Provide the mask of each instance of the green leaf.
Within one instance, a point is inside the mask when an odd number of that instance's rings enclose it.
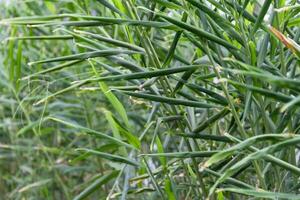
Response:
[[[104,57],[121,54],[132,54],[139,53],[139,52],[123,50],[119,50],[113,49],[115,50],[107,50],[88,52],[71,55],[59,57],[42,60],[28,63],[29,65],[33,65],[45,63],[57,62],[61,61],[80,60],[85,60],[91,58],[100,57]]]
[[[287,134],[285,134],[286,137],[281,139],[285,139],[281,142],[279,142],[275,144],[264,148],[248,155],[239,161],[237,162],[232,166],[225,170],[225,171],[222,176],[218,179],[210,190],[210,195],[212,195],[218,185],[224,181],[235,173],[248,163],[251,161],[254,161],[260,159],[266,158],[271,154],[282,149],[283,148],[287,147],[290,145],[295,145],[300,142],[300,137]],[[216,154],[215,158],[211,157],[209,162],[208,160],[208,165],[218,159],[219,158],[216,157],[221,156]],[[230,151],[225,151],[224,154],[226,154]],[[259,136],[255,137],[252,138],[259,138]],[[250,141],[250,139],[247,140]],[[266,135],[269,136],[271,135]],[[240,143],[241,144],[244,142]]]
[[[229,43],[225,40],[221,39],[213,34],[196,27],[180,21],[166,15],[159,13],[156,14],[169,22],[177,26],[194,34],[201,38],[205,39],[210,40],[219,44],[227,48],[233,49],[237,49],[236,47]]]
[[[184,100],[172,98],[155,95],[150,94],[133,92],[127,91],[123,91],[117,90],[120,92],[127,95],[148,100],[157,102],[166,103],[172,105],[182,105],[191,107],[206,108],[218,108],[220,107],[215,105],[204,103],[198,102],[196,101]]]
[[[256,20],[254,26],[252,30],[252,34],[254,34],[258,29],[261,25],[261,23],[262,23],[265,16],[268,11],[269,7],[271,6],[272,0],[265,0],[262,7]]]
[[[74,38],[70,35],[44,35],[42,36],[26,36],[14,37],[10,37],[5,40],[38,40],[36,41],[45,40],[69,40]]]
[[[101,90],[106,97],[114,108],[118,113],[121,117],[124,122],[128,128],[130,127],[129,122],[126,111],[123,105],[119,100],[111,91],[105,83],[101,81],[99,81],[99,85],[101,89]],[[91,61],[89,61],[94,71],[94,72],[98,77],[99,75],[96,70],[94,66]]]
[[[117,124],[113,118],[112,113],[106,110],[104,110],[104,113],[107,120],[112,131],[114,137],[120,140],[122,139],[120,134],[119,127],[118,129]],[[124,147],[120,149],[120,153],[124,156],[127,156],[128,154],[125,148]]]
[[[78,148],[77,151],[80,151],[88,153],[99,156],[100,157],[104,159],[110,160],[110,161],[123,163],[135,166],[139,166],[139,162],[138,164],[136,161],[123,157],[115,155],[102,152],[90,149],[82,148]]]
[[[221,188],[217,190],[219,191],[217,192],[230,192],[244,195],[251,196],[257,198],[275,199],[285,199],[294,200],[298,200],[300,199],[300,195],[289,193],[283,193],[266,191],[261,189],[254,190],[235,188]]]
[[[175,192],[174,192],[172,188],[172,184],[169,177],[168,176],[165,180],[165,190],[167,194],[168,198],[168,200],[176,200]]]
[[[98,189],[103,185],[107,184],[110,181],[116,177],[117,177],[120,172],[118,171],[113,171],[106,174],[105,175],[98,178],[92,183],[88,186],[80,193],[74,197],[74,200],[80,200],[85,199],[94,192]]]
[[[129,122],[126,111],[124,107],[120,101],[118,99],[110,90],[107,85],[103,82],[99,82],[101,89],[103,93],[110,102],[111,104],[119,114],[122,118],[127,127],[130,127]]]
[[[56,66],[45,69],[35,73],[31,74],[30,75],[23,78],[22,79],[24,80],[29,79],[33,77],[45,74],[52,72],[53,72],[69,67],[71,67],[84,61],[85,60],[73,60],[75,61],[71,61],[60,64]]]
[[[206,120],[204,121],[199,125],[191,132],[195,133],[198,133],[204,130],[210,125],[221,118],[225,117],[230,111],[230,110],[226,108],[224,109],[218,113],[212,116]]]
[[[122,15],[122,12],[113,5],[107,1],[105,0],[96,0],[103,5],[111,10],[111,11],[119,14]]]
[[[155,137],[157,148],[158,153],[164,153],[164,150],[163,145],[160,140],[158,136],[156,137]],[[160,160],[162,165],[166,170],[167,165],[166,167],[167,162],[165,158],[166,157],[160,157]]]
[[[210,159],[206,161],[204,167],[208,167],[215,163],[216,163],[224,159],[237,153],[240,153],[245,149],[257,142],[259,142],[267,140],[282,140],[287,139],[293,137],[292,135],[288,134],[263,134],[265,135],[260,135],[251,137],[242,142],[231,147],[227,149],[223,150],[209,158]]]
[[[90,129],[74,123],[67,121],[66,120],[54,117],[47,117],[46,119],[52,120],[60,123],[73,128],[86,132],[86,133],[99,138],[103,138],[115,143],[131,148],[135,148],[134,147],[120,140],[103,133]]]
[[[156,2],[161,5],[171,9],[181,9],[182,7],[182,6],[172,2],[165,0],[153,0]]]
[[[274,92],[270,90],[257,87],[255,87],[251,85],[242,84],[231,80],[227,80],[228,82],[238,88],[244,88],[248,90],[250,90],[255,93],[258,93],[268,98],[272,98],[282,102],[287,102],[293,99],[289,96],[279,92]]]
[[[74,30],[75,33],[77,33],[88,36],[94,39],[115,45],[120,47],[124,47],[132,50],[135,51],[145,52],[146,51],[142,48],[138,46],[122,41],[113,39],[106,37],[101,36],[101,35],[89,32],[78,30]]]
[[[141,154],[141,156],[158,157],[175,158],[187,158],[204,157],[209,157],[219,152],[217,151],[202,151],[196,152],[198,151],[194,151],[192,152],[183,152],[165,153],[147,154]]]
[[[132,144],[132,145],[138,149],[142,146],[141,145],[139,139],[125,128],[119,123],[114,119],[112,113],[106,110],[104,112],[107,119],[108,120],[114,134],[116,138],[122,139],[121,138],[121,134],[127,138],[128,143]]]
[[[22,73],[22,53],[23,43],[24,42],[20,41],[18,43],[17,55],[16,60],[16,64],[15,81],[15,86],[17,91],[19,90],[20,86],[20,81],[22,77],[20,76],[22,76],[21,71]]]

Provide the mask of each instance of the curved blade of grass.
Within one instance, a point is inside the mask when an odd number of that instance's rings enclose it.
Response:
[[[23,22],[17,22],[13,24],[15,24],[26,25],[30,27],[39,27],[56,26],[77,27],[84,27],[101,26],[105,26],[117,24],[127,25],[134,26],[139,26],[157,28],[164,29],[177,30],[179,29],[175,26],[169,23],[150,21],[143,21],[118,19],[114,20],[112,20],[116,18],[111,18],[113,19],[107,20],[111,22],[93,21],[66,21],[46,22],[46,23],[38,21],[29,23]]]
[[[59,57],[42,60],[28,63],[30,64],[28,65],[32,65],[46,63],[62,61],[79,60],[84,60],[90,58],[100,57],[104,57],[121,54],[139,54],[140,52],[124,50],[119,50],[115,49],[113,50],[105,50],[89,52],[82,53],[71,55]]]
[[[20,17],[8,19],[0,20],[0,24],[7,25],[30,25],[43,26],[55,25],[78,26],[93,26],[110,25],[114,24],[133,25],[151,27],[161,28],[176,29],[175,26],[172,25],[168,23],[163,22],[149,21],[143,21],[128,19],[117,18],[103,17],[91,16],[87,15],[71,14],[61,14],[57,15],[42,16]],[[79,21],[81,20],[75,21],[52,21],[50,20],[59,19],[65,19],[63,18],[79,19],[83,19],[86,21]]]
[[[171,17],[167,16],[163,14],[157,13],[157,15],[163,18],[169,22],[177,26],[194,34],[202,38],[204,38],[208,40],[210,40],[219,44],[227,48],[233,49],[237,49],[236,47],[229,43],[225,40],[221,39],[218,37],[212,34],[194,26],[192,26],[188,24],[175,19]]]
[[[105,0],[97,0],[98,2],[109,9],[113,12],[120,14],[122,17],[123,13],[121,11],[112,4]]]
[[[237,188],[221,188],[216,191],[218,192],[229,192],[236,193],[244,195],[251,196],[255,198],[259,198],[274,199],[285,199],[294,200],[298,200],[300,199],[300,195],[288,193],[282,193],[266,191],[261,189],[253,190]]]
[[[244,166],[251,161],[260,159],[264,158],[270,154],[275,153],[275,152],[280,150],[291,145],[295,145],[299,143],[300,142],[300,138],[299,136],[295,136],[289,135],[289,137],[285,138],[286,140],[283,141],[267,147],[250,154],[242,159],[226,170],[222,176],[218,179],[214,185],[210,190],[210,196],[214,192],[217,186],[229,177],[231,176],[239,170]],[[287,138],[291,138],[292,136],[292,140]]]
[[[22,74],[22,66],[23,50],[23,41],[18,41],[17,55],[16,60],[15,78],[15,83],[16,91],[19,91],[21,77],[22,76],[21,72]]]
[[[298,26],[300,23],[300,17],[296,17],[298,18],[293,18],[288,21],[288,26]]]
[[[150,94],[140,93],[127,91],[123,91],[117,90],[121,93],[131,96],[139,98],[141,98],[157,102],[165,103],[173,105],[182,105],[191,107],[208,108],[218,108],[220,107],[215,105],[204,103],[202,103],[194,101],[184,100],[172,98],[155,95]]]
[[[56,92],[56,93],[49,95],[43,98],[37,102],[32,105],[38,105],[47,101],[50,99],[55,97],[66,92],[68,92],[85,84],[85,81],[81,81],[83,82],[79,82],[70,86],[71,87],[68,87]]]
[[[68,67],[74,66],[74,65],[82,62],[85,60],[76,60],[68,62],[49,68],[38,72],[37,72],[23,78],[21,79],[23,80],[30,79],[28,78],[34,77],[40,75],[46,74],[52,72],[60,70],[65,68]]]
[[[8,48],[7,46],[8,52],[7,61],[9,62],[9,66],[7,63],[9,74],[8,74],[9,76],[9,81],[13,82],[14,81],[15,69],[15,64],[14,51],[15,41],[12,40],[8,42]],[[16,27],[12,27],[11,31],[10,32],[11,37],[14,37],[15,36],[17,31]]]
[[[104,111],[104,112],[107,119],[111,127],[111,128],[115,134],[117,138],[120,138],[120,134],[124,135],[126,137],[128,142],[138,149],[140,148],[141,144],[138,138],[121,125],[113,116],[111,112],[107,110]],[[128,127],[129,125],[130,124],[125,125]]]
[[[47,117],[47,119],[55,121],[70,127],[86,132],[88,134],[95,136],[95,137],[104,138],[114,143],[121,144],[119,145],[125,146],[131,148],[135,148],[129,144],[126,143],[120,140],[103,133],[84,127],[80,125],[69,122],[65,120],[54,117]]]
[[[196,70],[188,70],[190,71],[186,71],[181,77],[181,79],[184,81],[178,81],[173,91],[173,93],[175,93],[180,90],[187,81],[192,75],[195,71]]]
[[[116,0],[112,0],[112,1],[116,8],[118,8],[122,13],[126,13],[127,11],[130,12],[126,9],[128,8],[125,8],[125,5],[124,7],[123,2]]]
[[[34,183],[32,183],[28,185],[26,185],[26,186],[19,189],[18,188],[18,193],[28,192],[30,190],[38,187],[42,187],[49,183],[53,181],[52,179],[46,179],[44,180],[38,181]]]
[[[300,8],[300,4],[295,4],[295,5],[280,7],[282,8],[275,8],[274,11],[279,13],[284,12],[290,11],[294,9],[298,9],[297,10]]]
[[[289,163],[271,155],[267,154],[265,157],[267,161],[271,162],[278,165],[279,166],[296,174],[296,175],[300,175],[300,168],[296,167],[296,166]],[[231,135],[227,135],[228,138],[229,136],[231,140],[237,143],[241,143],[242,141],[240,139],[236,138]],[[253,152],[255,152],[259,151],[259,149],[253,146],[250,146],[249,149],[250,150]]]
[[[146,194],[150,192],[155,192],[156,190],[154,188],[150,187],[142,187],[144,188],[133,189],[129,189],[127,192],[127,194],[130,194],[132,196],[144,193]],[[122,192],[118,192],[116,193],[115,193],[110,197],[113,198],[115,199],[117,197],[118,197],[122,195]]]
[[[255,22],[254,26],[252,30],[252,34],[255,34],[258,29],[261,25],[261,23],[262,23],[265,16],[270,6],[271,6],[272,0],[265,0],[263,5],[257,18]]]
[[[99,81],[99,85],[101,90],[106,97],[114,108],[119,114],[128,128],[130,127],[129,122],[126,111],[123,105],[119,100],[111,91],[107,85],[103,82]],[[91,61],[89,60],[90,65],[91,65],[94,72],[98,77],[99,75],[95,67]]]
[[[232,185],[244,188],[250,189],[254,189],[254,187],[248,184],[234,178],[227,178],[225,182],[228,183],[232,184]],[[211,174],[216,177],[220,177],[221,175],[221,174],[215,171],[211,170],[207,168],[203,170],[205,171],[204,172]]]
[[[23,17],[25,16],[12,18],[6,19],[4,19],[0,21],[1,23],[5,23],[20,22],[36,20],[47,21],[56,19],[60,19],[68,17],[75,18],[80,18],[85,17],[86,19],[90,19],[88,18],[93,16],[88,16],[73,14],[57,14],[59,15],[55,15],[37,16],[29,16]]]
[[[204,12],[210,16],[212,18],[218,23],[220,23],[226,25],[230,27],[234,27],[232,25],[216,12],[209,8],[203,3],[199,1],[191,0],[185,0],[188,2],[199,9],[200,10]]]
[[[245,70],[250,71],[262,73],[269,73],[265,71],[264,70],[249,64],[247,64],[238,60],[230,58],[223,58],[223,61],[231,63],[233,63],[237,64]]]
[[[153,0],[156,2],[161,5],[171,9],[182,9],[182,5],[179,5],[170,1],[164,0]]]
[[[106,119],[108,122],[108,123],[113,135],[113,137],[118,139],[121,140],[121,137],[119,127],[118,129],[117,124],[114,119],[112,115],[112,113],[107,110],[104,110],[104,114]],[[124,156],[128,155],[127,150],[123,147],[121,148],[120,148],[119,152],[120,152],[122,156]],[[99,149],[98,150],[99,152]]]
[[[168,198],[168,200],[174,200],[178,199],[175,195],[176,193],[174,187],[172,187],[172,184],[171,179],[172,178],[168,177],[167,178],[166,177],[164,181],[165,183],[165,190],[167,194]]]
[[[104,37],[98,34],[93,33],[79,30],[74,30],[75,33],[77,33],[88,36],[94,39],[96,39],[100,41],[106,42],[117,46],[123,47],[136,51],[145,52],[145,50],[141,47],[125,42],[119,40],[111,39],[113,38]]]
[[[29,123],[25,126],[24,126],[20,129],[19,130],[16,134],[17,137],[24,134],[33,128],[40,124],[40,120],[39,120]]]
[[[135,166],[139,166],[139,163],[133,160],[123,157],[115,155],[102,152],[90,149],[83,148],[79,148],[77,149],[76,150],[76,151],[80,151],[88,153],[99,156],[102,158],[115,162],[118,162],[127,164]]]
[[[192,65],[190,66],[175,67],[173,68],[163,69],[152,71],[142,72],[138,72],[129,74],[125,74],[112,76],[102,77],[91,79],[89,79],[90,82],[99,81],[110,81],[129,80],[136,79],[149,78],[165,76],[173,74],[178,73],[184,72],[190,70],[195,70],[202,66],[196,65]]]
[[[281,112],[283,112],[292,107],[292,106],[299,105],[300,101],[300,96],[297,97],[293,99],[282,107],[281,110]]]
[[[263,38],[262,43],[259,49],[257,59],[257,66],[261,66],[264,61],[265,60],[267,56],[266,56],[268,52],[268,47],[270,38],[270,34],[266,33],[265,34]]]
[[[232,2],[227,0],[226,3],[227,4],[237,11],[240,14],[246,19],[253,23],[255,23],[257,20],[257,18],[255,17],[246,10],[239,4],[235,2]],[[262,29],[267,31],[268,30],[264,23],[258,23],[258,25],[260,25]]]
[[[172,78],[173,78],[179,82],[177,83],[182,83],[184,85],[188,88],[198,93],[200,92],[205,94],[217,100],[223,105],[228,105],[227,99],[221,95],[217,93],[212,90],[206,89],[205,88],[200,86],[197,84],[188,83],[187,81],[183,79],[179,79],[179,78],[173,76]],[[186,76],[190,76],[191,75],[187,73],[183,75],[182,78],[189,78]],[[204,94],[200,94],[201,96]],[[188,70],[187,72],[189,72]]]
[[[183,32],[184,31],[177,31],[175,35],[173,41],[169,50],[165,58],[163,63],[162,68],[164,68],[170,64],[172,60],[175,53],[176,47],[181,36]],[[182,21],[185,22],[186,22],[187,18],[187,14],[188,13],[184,12],[182,17]]]
[[[109,60],[126,68],[132,71],[145,71],[143,68],[137,65],[133,62],[132,61],[128,61],[120,57],[114,56],[108,56]],[[70,31],[65,29],[60,29],[72,35],[73,37],[83,41],[87,43],[92,45],[93,46],[97,49],[88,47],[88,49],[93,50],[108,50],[108,47],[105,46],[101,44],[100,43],[83,36]],[[97,62],[99,63],[100,62],[96,61]],[[103,64],[102,65],[103,67]]]
[[[218,135],[206,134],[199,134],[190,133],[186,134],[175,134],[182,137],[186,137],[195,139],[212,140],[212,141],[225,142],[232,143],[233,141],[229,138],[225,136]]]
[[[247,148],[255,143],[267,140],[284,140],[290,138],[294,137],[293,136],[289,134],[263,134],[265,135],[260,135],[251,137],[242,142],[237,144],[214,155],[205,162],[204,167],[206,168],[212,165],[213,164],[218,162],[228,157],[241,152],[245,149],[247,149]]]
[[[298,79],[294,79],[284,78],[269,74],[265,74],[254,72],[246,71],[242,70],[238,70],[222,68],[224,70],[232,72],[238,74],[246,75],[257,78],[261,79],[261,80],[270,82],[276,84],[276,85],[289,88],[299,90],[299,86],[300,82]]]
[[[209,157],[217,153],[219,151],[195,151],[193,152],[181,152],[165,153],[147,154],[141,154],[140,156],[158,157],[176,158],[187,158],[204,157]]]
[[[117,171],[113,171],[109,173],[102,176],[97,179],[91,184],[85,188],[82,192],[74,197],[74,200],[81,200],[86,198],[98,189],[103,185],[107,183],[111,180],[118,176],[118,174],[121,172]]]
[[[159,185],[154,177],[154,176],[150,168],[148,163],[147,162],[145,158],[143,158],[143,163],[145,166],[150,178],[151,178],[151,179],[156,190],[159,194],[161,197],[161,199],[165,200],[166,198],[164,197],[164,193],[162,191],[160,186],[159,188]]]
[[[163,154],[164,153],[164,149],[163,144],[162,144],[160,139],[159,136],[157,136],[155,138],[155,142],[157,147],[157,151],[159,154]],[[163,168],[167,169],[167,162],[166,157],[159,157],[160,162]],[[154,134],[156,135],[156,133]],[[143,156],[142,154],[141,156]]]
[[[274,92],[270,90],[265,89],[256,87],[255,86],[243,84],[238,82],[227,79],[227,83],[228,82],[233,85],[237,87],[239,87],[247,89],[252,91],[253,92],[258,93],[267,97],[268,99],[269,97],[278,100],[282,102],[287,102],[293,99],[289,96],[279,92]]]
[[[228,108],[224,108],[223,110],[218,113],[217,113],[209,118],[203,122],[192,131],[194,133],[198,133],[206,129],[208,126],[221,118],[224,118],[229,112],[230,114],[230,110]]]
[[[65,40],[72,39],[74,38],[70,35],[45,35],[43,36],[29,36],[11,37],[4,39],[7,40]]]

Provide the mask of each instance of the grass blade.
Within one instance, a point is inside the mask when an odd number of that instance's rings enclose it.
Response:
[[[134,166],[139,166],[139,162],[138,164],[136,161],[123,157],[115,155],[102,152],[90,149],[82,148],[78,148],[77,151],[80,151],[88,153],[99,156],[102,158],[115,162],[118,162],[128,164]]]
[[[90,129],[77,124],[72,123],[62,119],[54,117],[48,117],[47,119],[55,121],[70,127],[86,132],[87,134],[91,134],[93,136],[106,139],[114,143],[121,144],[119,145],[125,146],[130,148],[134,148],[134,147],[124,142],[101,132]]]
[[[191,107],[208,108],[218,108],[218,106],[210,104],[197,102],[195,101],[184,100],[172,98],[149,94],[143,93],[139,93],[127,91],[118,91],[120,92],[127,95],[139,98],[141,98],[153,101],[170,104],[173,105],[182,105]]]
[[[199,28],[197,28],[186,23],[179,21],[175,19],[159,13],[156,14],[173,24],[196,35],[202,38],[204,38],[210,40],[219,44],[227,48],[233,49],[237,49],[236,47],[224,40],[214,35]]]
[[[252,34],[256,33],[256,32],[260,26],[265,16],[268,11],[269,7],[271,6],[272,0],[265,0],[258,16],[255,22],[254,26],[252,30]]]
[[[220,188],[222,189],[218,189],[218,192],[222,191],[223,192],[229,192],[241,194],[254,197],[257,198],[276,199],[283,199],[298,200],[300,197],[300,196],[296,194],[286,193],[271,192],[267,191],[261,189],[255,190],[232,188]]]
[[[187,158],[204,157],[209,157],[217,153],[219,151],[205,151],[199,152],[195,151],[193,152],[183,152],[165,153],[147,154],[141,154],[141,156],[156,157],[176,158]]]
[[[132,54],[139,53],[139,52],[123,50],[119,50],[113,49],[115,50],[107,50],[88,52],[71,55],[54,58],[32,62],[28,63],[30,66],[33,65],[47,63],[63,61],[78,60],[85,60],[90,58],[101,57],[106,57],[114,55],[123,54]]]

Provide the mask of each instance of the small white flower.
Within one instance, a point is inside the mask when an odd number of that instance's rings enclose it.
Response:
[[[218,84],[220,81],[216,76],[213,80],[213,83]]]

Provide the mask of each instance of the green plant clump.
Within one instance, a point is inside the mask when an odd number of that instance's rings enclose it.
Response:
[[[13,0],[1,3],[0,26],[1,37],[0,60],[0,199],[123,199],[215,200],[248,199],[300,199],[299,160],[300,136],[300,3],[294,0],[52,0]]]

